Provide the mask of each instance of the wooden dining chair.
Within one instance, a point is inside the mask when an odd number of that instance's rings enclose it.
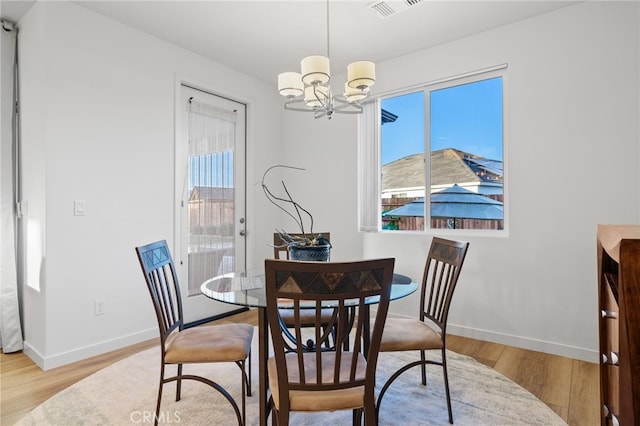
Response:
[[[293,315],[291,309],[281,309],[280,313],[280,317],[283,327],[283,332],[290,343],[290,350],[294,350],[293,346],[295,338],[293,335],[289,334],[289,330],[294,323]],[[282,239],[282,235],[278,232],[274,232],[273,237],[274,259],[284,259],[289,260],[289,251],[285,241]],[[335,323],[334,309],[327,308],[322,310],[322,320],[326,332],[333,332],[332,328]],[[314,314],[313,310],[306,310],[302,313],[301,322],[303,327],[309,327],[313,326]],[[321,232],[313,235],[321,235],[326,240],[330,242],[330,232]],[[297,234],[287,234],[292,237],[297,238],[304,238],[305,234]],[[325,345],[328,347],[334,344],[330,339],[324,339]]]
[[[251,396],[251,365],[250,356],[253,331],[253,325],[238,323],[184,328],[181,293],[173,260],[166,241],[162,240],[135,248],[154,307],[159,327],[161,356],[160,381],[154,423],[158,425],[163,387],[168,382],[177,381],[176,401],[180,401],[182,380],[194,380],[207,384],[222,394],[232,405],[240,425],[246,422],[246,395]],[[208,378],[190,374],[183,374],[183,364],[204,363],[216,363],[220,362],[233,362],[240,368],[242,385],[242,411],[226,389],[216,382]],[[166,365],[177,364],[177,374],[165,377]],[[249,373],[245,368],[246,359],[249,358]]]
[[[375,405],[375,374],[381,337],[388,309],[394,264],[393,258],[347,262],[306,262],[265,259],[267,314],[273,345],[273,355],[267,363],[271,392],[270,405],[274,422],[281,426],[289,425],[290,412],[298,411],[313,412],[324,411],[353,410],[353,424],[360,424],[363,412],[366,426],[377,424]],[[304,346],[305,332],[309,332],[318,343],[323,333],[321,307],[329,303],[336,308],[337,315],[349,315],[350,301],[361,312],[352,328],[353,350],[347,351],[340,344],[328,349],[321,344]],[[291,299],[295,322],[293,330],[298,345],[295,351],[288,351],[278,323],[280,309],[278,303],[279,298]],[[313,329],[303,329],[300,319],[305,308],[316,312]],[[369,335],[370,312],[367,303],[374,297],[379,298]],[[342,341],[349,332],[342,321],[338,321],[337,338]],[[369,337],[368,344],[362,344]]]
[[[421,366],[422,380],[422,385],[426,386],[426,364],[440,365],[443,369],[444,381],[448,411],[449,421],[453,425],[453,420],[446,357],[446,333],[447,321],[450,305],[467,251],[469,243],[465,242],[455,241],[434,237],[432,241],[426,262],[422,280],[419,315],[417,319],[403,318],[388,318],[384,330],[380,347],[380,352],[419,351],[420,359],[407,364],[390,376],[380,391],[375,409],[380,410],[381,400],[391,384],[404,372],[416,366]],[[441,361],[427,359],[425,354],[427,350],[441,350]]]

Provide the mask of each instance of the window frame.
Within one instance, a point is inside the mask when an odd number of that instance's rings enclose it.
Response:
[[[486,80],[498,77],[502,78],[502,155],[503,175],[502,179],[503,201],[503,229],[498,230],[480,229],[448,229],[431,227],[430,209],[425,208],[425,227],[421,230],[396,230],[382,229],[382,217],[381,204],[382,190],[381,185],[382,175],[381,152],[381,119],[374,120],[370,117],[364,117],[359,122],[358,136],[359,140],[359,203],[360,213],[359,231],[366,232],[401,234],[439,235],[453,237],[472,236],[505,237],[509,236],[509,228],[508,159],[508,82],[507,63],[492,67],[444,78],[425,83],[391,91],[377,95],[372,101],[376,108],[365,109],[364,116],[374,113],[380,118],[382,100],[420,91],[424,91],[425,106],[424,110],[425,136],[424,152],[426,157],[431,153],[430,128],[430,92],[443,89]],[[430,206],[431,192],[427,188],[431,188],[430,163],[425,162],[425,206]],[[375,189],[375,204],[378,212],[375,226],[367,220],[367,216],[362,213],[373,208],[374,202],[371,198],[371,191],[367,195],[367,190]],[[376,166],[363,167],[362,163],[375,160]],[[374,131],[365,127],[372,125],[377,126]],[[365,151],[376,151],[375,157]],[[374,149],[366,148],[368,144],[374,144]],[[368,181],[376,181],[372,184],[363,185]]]

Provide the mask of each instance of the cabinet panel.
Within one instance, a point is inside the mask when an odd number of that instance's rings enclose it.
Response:
[[[599,320],[600,376],[602,412],[601,425],[627,425],[634,426],[640,422],[640,308],[640,232],[640,225],[599,225],[597,246],[598,262],[598,288]]]

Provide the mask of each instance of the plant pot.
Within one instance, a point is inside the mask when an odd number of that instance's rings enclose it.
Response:
[[[331,245],[325,245],[307,246],[291,245],[289,248],[289,256],[291,260],[308,261],[329,261]]]

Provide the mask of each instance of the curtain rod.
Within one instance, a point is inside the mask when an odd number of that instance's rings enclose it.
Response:
[[[1,19],[3,20],[0,20],[2,24],[2,28],[6,31],[10,32],[16,29],[15,27],[15,23],[7,20]]]

